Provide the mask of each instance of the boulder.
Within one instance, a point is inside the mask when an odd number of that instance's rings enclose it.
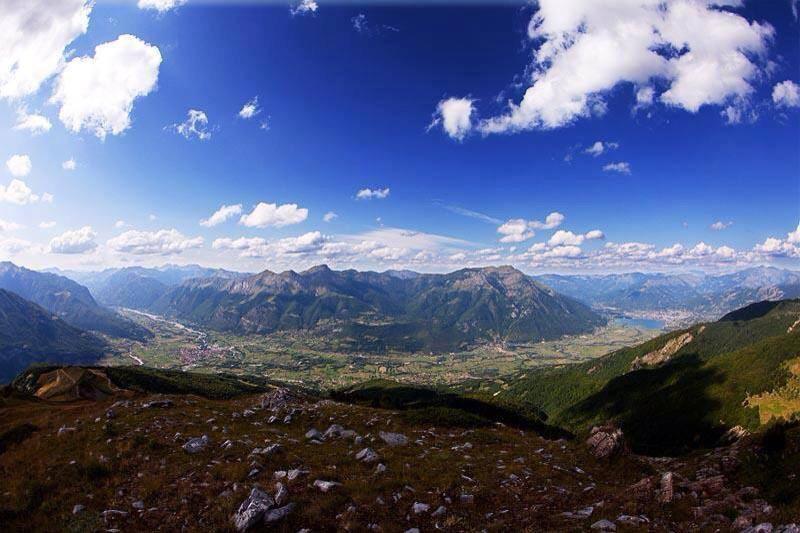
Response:
[[[322,436],[324,439],[340,437],[344,429],[341,425],[337,424],[332,424],[323,434]]]
[[[203,437],[192,438],[183,445],[183,449],[188,453],[193,454],[198,453],[204,450],[208,445],[210,441],[206,435],[201,436]]]
[[[318,479],[314,481],[313,486],[323,492],[326,493],[338,486],[341,486],[341,483],[336,482],[332,481],[326,481]]]
[[[278,522],[286,517],[293,511],[295,507],[295,503],[288,503],[288,504],[278,508],[271,510],[264,515],[264,523],[267,524]]]
[[[288,491],[285,486],[280,482],[275,483],[275,493],[274,500],[276,506],[283,506],[288,500],[289,495]]]
[[[667,472],[662,475],[660,482],[660,486],[658,495],[660,503],[672,503],[674,496],[674,476],[672,472]]]
[[[419,514],[428,512],[430,508],[431,507],[427,504],[419,502],[415,502],[412,506],[412,512],[415,514]]]
[[[306,432],[305,437],[306,439],[311,440],[316,440],[320,441],[325,439],[324,438],[321,432],[315,428],[312,428]]]
[[[606,519],[601,520],[597,521],[590,526],[592,530],[595,530],[607,532],[612,532],[617,530],[616,525],[612,522]]]
[[[364,448],[356,454],[355,458],[359,461],[366,463],[370,463],[379,460],[379,455],[370,448]]]
[[[380,431],[379,436],[385,443],[391,446],[400,446],[408,444],[408,439],[404,434]]]
[[[253,488],[248,496],[240,505],[233,517],[234,525],[237,531],[246,531],[255,525],[263,519],[266,512],[270,510],[276,504],[269,494],[257,488]]]
[[[261,397],[260,402],[261,408],[266,409],[275,410],[284,408],[289,404],[297,399],[287,388],[280,387],[266,393]]]
[[[622,430],[612,425],[606,425],[592,428],[590,435],[586,442],[592,454],[599,459],[609,459],[622,453],[625,448],[624,436]]]

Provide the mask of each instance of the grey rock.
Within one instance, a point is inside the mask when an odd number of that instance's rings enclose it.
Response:
[[[78,514],[85,510],[85,506],[80,504],[77,504],[73,507],[72,514]]]
[[[376,466],[375,471],[376,474],[381,474],[385,472],[386,472],[387,468],[386,465],[381,463]]]
[[[268,524],[280,521],[289,515],[293,511],[295,507],[295,503],[289,503],[286,505],[272,510],[266,513],[264,517],[264,522]]]
[[[143,510],[145,507],[145,505],[143,501],[141,500],[137,500],[132,503],[132,507],[135,509],[139,510]]]
[[[283,506],[288,500],[289,495],[288,491],[285,486],[280,482],[275,483],[275,493],[274,498],[276,506]]]
[[[183,445],[183,449],[188,453],[193,454],[198,453],[204,450],[208,445],[210,441],[206,434],[201,437],[192,438]]]
[[[168,399],[161,399],[159,400],[153,400],[149,402],[142,404],[142,408],[164,408],[173,407],[174,403]]]
[[[341,486],[341,483],[330,481],[318,480],[314,480],[313,486],[318,489],[325,493],[329,492],[329,491],[338,486]]]
[[[408,439],[404,434],[380,431],[379,436],[385,443],[391,446],[400,446],[408,444]]]
[[[322,436],[324,439],[340,437],[344,429],[341,425],[337,424],[332,424],[323,434]]]
[[[305,435],[305,438],[311,440],[323,440],[324,438],[321,432],[315,428],[311,428],[313,429],[308,430]]]
[[[433,517],[438,517],[443,516],[446,512],[446,507],[442,505],[441,505],[430,515]]]
[[[591,529],[596,530],[607,532],[611,532],[616,531],[616,525],[610,521],[605,519],[601,519],[591,525]]]
[[[379,460],[379,455],[370,448],[364,448],[356,454],[355,458],[359,461],[366,463],[370,463]]]
[[[419,502],[415,502],[412,506],[412,512],[415,514],[419,514],[424,513],[429,511],[430,507],[428,504],[423,503]]]
[[[254,526],[264,518],[265,513],[275,505],[274,501],[270,495],[263,491],[257,488],[253,488],[248,496],[240,505],[233,517],[234,527],[239,531],[245,531]]]

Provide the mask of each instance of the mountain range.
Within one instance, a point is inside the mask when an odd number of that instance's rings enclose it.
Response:
[[[3,261],[0,265],[0,288],[10,291],[42,307],[71,325],[84,330],[96,331],[110,336],[140,340],[145,340],[153,336],[148,330],[120,316],[113,311],[98,304],[87,288],[66,277],[50,273],[34,271]]]
[[[33,362],[84,363],[94,362],[104,354],[105,343],[97,337],[68,324],[41,307],[7,290],[0,289],[0,382],[7,381]]]
[[[312,330],[316,334],[334,338],[339,348],[362,351],[405,350],[456,350],[487,342],[511,343],[535,341],[590,331],[606,320],[578,301],[558,294],[510,266],[464,269],[448,274],[423,274],[359,272],[354,270],[334,271],[323,265],[299,273],[292,271],[277,273],[266,271],[250,276],[231,279],[217,277],[190,280],[170,290],[149,307],[151,311],[222,331],[264,334],[289,330]]]
[[[698,273],[670,274],[652,273],[635,273],[596,275],[543,275],[535,277],[540,282],[563,294],[580,300],[595,307],[609,308],[624,312],[629,311],[649,311],[686,310],[706,318],[717,318],[732,310],[757,301],[800,297],[800,273],[771,267],[755,267],[736,272],[717,275]]]

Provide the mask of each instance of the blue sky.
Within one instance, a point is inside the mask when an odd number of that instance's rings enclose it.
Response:
[[[89,7],[81,0],[68,0],[62,13],[48,13],[47,23],[34,29],[26,12],[3,15],[19,24],[18,43],[2,43],[23,65],[15,70],[0,63],[0,157],[4,162],[0,183],[0,255],[31,267],[95,268],[130,264],[199,263],[243,270],[302,268],[324,262],[339,267],[450,270],[461,266],[511,263],[527,271],[572,271],[726,269],[764,263],[796,267],[800,256],[800,155],[798,23],[789,1],[747,2],[721,11],[702,2],[672,2],[668,16],[609,0],[605,14],[578,0],[567,14],[582,14],[587,42],[588,60],[564,45],[547,61],[537,61],[547,46],[559,44],[546,30],[562,24],[567,3],[440,5],[319,2],[315,10],[275,2],[229,6],[192,0],[164,11],[136,6],[136,2],[99,2]],[[625,54],[609,53],[599,45],[619,19],[651,31],[651,21],[672,45],[659,44],[660,63],[626,43]],[[686,6],[693,5],[713,42],[703,42],[704,32],[668,22]],[[48,71],[30,44],[46,41],[60,60]],[[193,109],[208,122],[194,133],[180,127]],[[555,93],[524,100],[525,91],[550,80]],[[218,224],[199,224],[225,205],[229,217]],[[239,111],[257,96],[256,114],[242,119]],[[702,68],[678,62],[690,54],[705,61]],[[636,102],[641,89],[652,89],[652,102]],[[539,16],[539,34],[529,34],[529,22]],[[81,30],[80,13],[89,18],[85,33]],[[150,0],[168,9],[172,0]],[[29,77],[35,87],[20,88]]]

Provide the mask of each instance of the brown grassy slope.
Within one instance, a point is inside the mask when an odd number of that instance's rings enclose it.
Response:
[[[23,432],[0,453],[0,522],[4,531],[87,531],[119,528],[124,531],[231,530],[231,515],[255,483],[272,492],[274,471],[294,468],[310,471],[287,485],[297,510],[277,527],[281,531],[296,531],[305,526],[315,531],[363,530],[376,523],[382,531],[403,531],[414,526],[428,532],[436,526],[448,531],[502,531],[580,530],[603,518],[614,520],[621,514],[646,514],[653,530],[685,530],[700,527],[726,527],[742,511],[719,495],[686,496],[670,504],[660,505],[650,489],[638,500],[630,487],[645,477],[673,469],[691,482],[703,471],[721,472],[724,453],[662,461],[625,457],[609,462],[595,461],[580,442],[547,441],[533,433],[496,425],[475,429],[432,427],[391,411],[327,402],[297,404],[292,423],[267,424],[270,413],[262,409],[245,418],[239,414],[257,404],[257,396],[228,400],[210,400],[192,396],[172,396],[173,408],[141,409],[140,405],[154,396],[140,394],[126,407],[114,407],[117,416],[107,421],[106,414],[114,399],[61,404],[14,399],[0,406],[0,436],[31,423],[37,430]],[[323,431],[333,422],[354,430],[365,438],[362,446],[349,439],[331,439],[322,444],[309,444],[303,435],[311,426]],[[253,448],[280,442],[286,451],[259,460],[261,472],[248,479]],[[378,452],[388,471],[377,476],[373,467],[355,461],[354,454],[366,445]],[[188,437],[208,434],[212,444],[200,454],[189,455],[180,448]],[[407,446],[389,447],[375,437],[380,430],[401,432],[411,439]],[[410,510],[415,501],[448,508],[444,516],[414,515]],[[315,479],[338,481],[343,485],[324,495],[311,486]],[[567,518],[563,514],[593,505],[591,518]],[[124,510],[129,515],[104,521],[100,512],[109,509]],[[698,514],[691,509],[717,502],[720,508]],[[460,494],[474,495],[474,503],[460,503]],[[227,438],[235,442],[229,450],[219,447]],[[78,504],[86,506],[83,512],[73,515],[72,508]],[[60,426],[77,428],[58,437]],[[139,499],[145,504],[141,512],[132,506]],[[734,476],[727,483],[735,493]]]

